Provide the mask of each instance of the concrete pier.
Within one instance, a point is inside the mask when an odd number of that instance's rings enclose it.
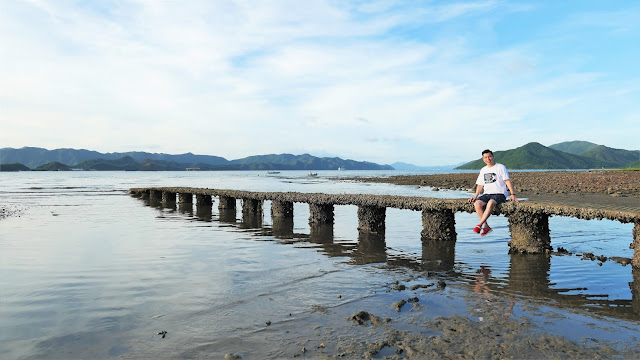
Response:
[[[309,224],[334,224],[334,204],[325,204],[309,203],[309,210],[310,214],[309,219]]]
[[[510,252],[515,253],[528,253],[532,254],[545,252],[552,249],[549,228],[549,216],[539,211],[519,211],[511,214],[508,218],[512,241],[509,242]]]
[[[453,210],[443,209],[445,210],[423,210],[422,215],[422,223],[423,229],[421,232],[421,239],[426,240],[455,241],[457,237],[455,229],[455,219]]]
[[[193,194],[191,193],[187,193],[179,192],[178,199],[179,199],[179,203],[183,204],[192,203],[193,201]]]
[[[361,232],[368,232],[374,234],[384,234],[386,225],[385,226],[386,212],[386,207],[372,206],[359,206],[357,211],[358,219],[358,230]]]
[[[248,214],[261,221],[251,223],[261,223],[263,201],[272,201],[271,214],[274,221],[274,229],[282,229],[284,233],[289,233],[293,223],[277,224],[275,219],[293,219],[293,203],[307,203],[309,207],[309,223],[311,227],[311,235],[323,233],[334,223],[334,205],[358,205],[358,228],[361,234],[384,234],[385,227],[386,207],[422,211],[422,226],[421,237],[424,241],[446,241],[455,243],[457,236],[455,226],[455,213],[460,212],[474,213],[473,204],[468,203],[465,199],[441,199],[420,197],[355,194],[329,194],[286,192],[257,192],[232,190],[173,187],[161,187],[159,188],[136,188],[130,189],[131,194],[156,203],[163,199],[169,200],[176,192],[179,196],[180,210],[190,208],[195,193],[198,202],[212,202],[211,197],[215,196],[219,198],[220,221],[236,222],[236,199],[243,199],[243,219],[249,219]],[[511,237],[509,244],[511,253],[531,253],[546,254],[551,248],[551,238],[548,219],[552,216],[562,216],[588,220],[596,219],[600,220],[605,219],[634,224],[632,233],[634,254],[631,262],[634,268],[640,268],[640,213],[633,212],[521,202],[517,203],[507,202],[497,206],[494,211],[494,215],[502,215],[508,218]],[[371,236],[364,243],[371,243]]]

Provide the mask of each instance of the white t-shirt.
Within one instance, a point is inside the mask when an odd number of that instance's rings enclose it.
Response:
[[[485,166],[481,169],[478,177],[476,181],[476,185],[483,185],[484,194],[503,194],[507,197],[507,188],[505,180],[510,180],[508,172],[505,166],[499,163],[495,163],[493,167]]]

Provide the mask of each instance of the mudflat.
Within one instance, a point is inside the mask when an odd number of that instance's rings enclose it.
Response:
[[[640,171],[595,170],[591,171],[555,171],[533,172],[515,171],[509,173],[515,188],[517,197],[531,202],[621,211],[640,212]],[[363,178],[352,178],[358,181],[390,183],[400,185],[428,186],[437,190],[441,189],[473,191],[478,173],[452,173],[450,174],[418,175],[404,175],[385,177]]]

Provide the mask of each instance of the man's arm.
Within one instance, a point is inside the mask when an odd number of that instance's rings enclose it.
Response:
[[[515,193],[513,185],[510,179],[506,179],[505,182],[510,193],[510,197],[509,195],[510,200],[515,202],[519,202],[515,195]]]
[[[473,202],[475,201],[482,190],[483,189],[483,185],[477,185],[475,195],[467,200],[469,201],[467,202]]]

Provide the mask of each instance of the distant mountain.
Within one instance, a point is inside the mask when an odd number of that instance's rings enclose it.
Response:
[[[587,151],[588,151],[599,146],[599,145],[590,142],[584,141],[568,141],[570,142],[565,142],[552,145],[548,147],[552,149],[557,150],[576,155],[581,155]]]
[[[25,147],[20,149],[6,148],[0,149],[0,164],[7,163],[19,163],[24,164],[29,168],[34,168],[54,162],[66,166],[88,170],[162,171],[167,170],[179,171],[188,168],[197,168],[201,170],[335,170],[339,168],[353,170],[393,170],[392,166],[337,158],[320,158],[307,154],[299,155],[283,154],[259,155],[230,161],[222,157],[205,155],[195,155],[190,153],[175,155],[141,152],[111,153],[106,154],[88,150],[64,149],[49,150],[35,147]]]
[[[390,165],[397,170],[409,170],[413,171],[428,170],[445,170],[452,169],[456,166],[454,165],[431,166],[418,166],[413,164],[401,162],[396,162]]]
[[[634,151],[615,149],[604,146],[581,141],[556,144],[551,147],[546,147],[538,143],[533,142],[512,150],[494,152],[495,161],[503,164],[510,169],[581,169],[604,168],[625,168],[640,159],[640,151]],[[458,167],[455,169],[480,169],[485,165],[481,158]],[[580,154],[574,154],[556,149],[566,149],[573,152],[580,152]]]

